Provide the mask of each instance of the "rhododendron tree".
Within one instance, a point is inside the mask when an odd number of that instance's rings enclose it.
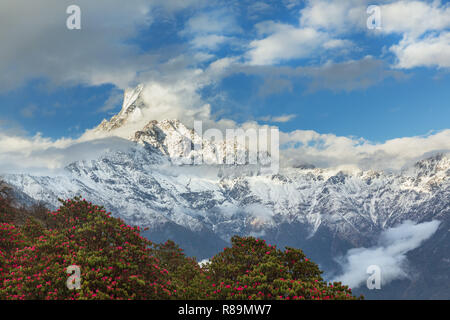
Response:
[[[227,249],[213,257],[205,267],[209,277],[210,286],[205,295],[214,299],[271,299],[306,300],[355,299],[348,287],[338,283],[328,283],[323,280],[318,266],[306,257],[302,250],[286,247],[285,250],[280,250],[262,240],[251,237],[244,238],[235,236],[232,240],[232,247]]]
[[[0,299],[194,299],[287,299],[291,300],[316,299],[354,299],[350,289],[340,283],[328,284],[321,277],[321,272],[316,264],[308,260],[300,249],[287,248],[283,251],[267,244],[262,240],[252,238],[232,237],[232,248],[226,248],[201,268],[194,258],[186,257],[180,247],[171,240],[157,245],[142,237],[140,228],[128,225],[123,220],[113,217],[100,206],[95,205],[79,197],[62,201],[61,207],[54,211],[45,210],[41,205],[29,210],[14,208],[10,200],[0,196]],[[69,288],[67,282],[70,275],[66,272],[69,266],[80,268],[80,288]]]
[[[159,261],[152,253],[152,243],[141,236],[139,228],[127,225],[122,220],[112,217],[103,208],[78,198],[72,200],[62,201],[62,206],[54,212],[49,212],[46,226],[31,218],[19,228],[3,222],[0,231],[1,256],[0,285],[0,299],[168,299],[175,289],[171,283],[167,271],[159,266]],[[68,290],[66,283],[68,276],[66,268],[72,265],[80,266],[81,274],[81,288],[77,290]]]
[[[185,256],[182,249],[172,241],[169,240],[162,244],[155,244],[154,247],[153,253],[160,262],[160,266],[168,270],[171,281],[176,287],[175,292],[173,292],[172,298],[177,299],[191,300],[196,299],[201,299],[205,297],[205,293],[207,286],[207,274],[200,267],[196,260]]]

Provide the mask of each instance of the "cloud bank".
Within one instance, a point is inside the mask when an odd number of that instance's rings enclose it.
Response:
[[[434,152],[445,153],[450,152],[450,129],[432,133],[422,136],[408,137],[392,139],[382,143],[376,143],[360,138],[337,136],[333,134],[320,134],[314,131],[308,130],[298,130],[288,133],[280,133],[280,145],[284,146],[282,153],[286,165],[294,166],[300,164],[313,164],[319,167],[328,167],[351,166],[365,170],[400,170],[403,166],[409,165]]]
[[[369,248],[357,248],[349,250],[345,256],[337,260],[341,265],[344,272],[340,275],[335,277],[334,281],[340,281],[348,285],[353,289],[365,284],[370,275],[366,273],[368,267],[372,265],[377,265],[381,270],[381,289],[385,285],[394,280],[408,278],[408,263],[406,254],[410,251],[420,246],[423,242],[431,237],[438,229],[440,222],[435,220],[429,222],[417,223],[410,221],[405,221],[401,225],[385,230],[380,236],[379,241],[377,246]]]
[[[76,161],[83,160],[94,160],[104,153],[118,151],[125,151],[134,146],[133,142],[117,137],[107,137],[100,139],[94,139],[83,141],[80,139],[73,140],[64,138],[56,140],[45,138],[38,134],[34,137],[16,136],[8,136],[4,134],[0,134],[0,174],[16,173],[20,174],[22,173],[40,175],[54,175],[59,173],[66,166]]]

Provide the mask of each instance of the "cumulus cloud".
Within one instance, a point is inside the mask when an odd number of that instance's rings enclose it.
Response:
[[[309,0],[301,11],[299,20],[302,27],[310,27],[320,30],[324,30],[333,34],[345,34],[364,31],[368,32],[366,25],[367,18],[368,16],[366,10],[369,5],[379,5],[381,12],[381,20],[382,24],[380,32],[386,34],[394,33],[417,37],[427,32],[444,30],[450,26],[450,7],[448,3],[444,4],[440,1],[395,0],[383,0],[375,2],[366,0],[342,0],[338,1],[328,0]]]
[[[439,35],[433,34],[417,40],[413,39],[405,38],[397,45],[392,46],[390,49],[397,57],[397,62],[395,67],[399,68],[410,69],[416,67],[427,67],[450,68],[450,32],[444,32]]]
[[[335,277],[334,281],[340,281],[348,285],[352,288],[355,288],[365,284],[369,276],[366,272],[368,267],[372,265],[378,266],[381,271],[381,286],[385,285],[394,280],[401,279],[409,277],[408,270],[408,263],[406,254],[410,251],[418,247],[435,233],[440,225],[439,221],[434,220],[429,222],[419,223],[408,221],[403,222],[401,225],[385,230],[380,236],[378,245],[370,248],[358,248],[350,249],[345,256],[337,260],[341,265],[343,270],[342,274]]]
[[[397,59],[395,67],[398,68],[410,69],[416,67],[431,67],[446,68],[450,67],[450,33],[447,31],[450,26],[450,3],[443,4],[439,1],[428,2],[418,1],[396,1],[381,6],[382,22],[381,32],[385,34],[395,33],[404,35],[402,39],[398,44],[391,46],[390,51],[394,53]]]
[[[326,0],[308,0],[304,9],[301,10],[300,15],[300,25],[304,27],[311,27],[320,30],[326,30],[335,34],[342,34],[350,31],[361,30],[366,27],[366,10],[368,1],[364,0],[342,0],[338,1]]]
[[[204,259],[198,262],[198,263],[200,267],[204,267],[206,264],[210,262],[210,259]]]
[[[245,55],[250,65],[268,65],[277,64],[286,60],[299,59],[310,57],[317,51],[321,52],[325,50],[334,49],[349,44],[349,42],[341,41],[331,38],[328,34],[309,27],[305,28],[301,28],[286,24],[273,22],[266,22],[257,26],[261,34],[269,34],[261,39],[254,40],[249,43],[249,49]]]
[[[403,40],[391,46],[390,51],[395,54],[397,61],[395,67],[408,69],[421,66],[447,68],[449,63],[450,49],[448,31],[450,24],[450,4],[444,4],[440,1],[399,1],[387,0],[379,1],[378,5],[381,11],[381,29],[375,31],[367,29],[366,23],[368,16],[366,10],[371,1],[361,0],[344,0],[340,1],[324,0],[309,0],[300,12],[298,25],[285,24],[272,21],[261,23],[256,26],[259,33],[265,37],[251,41],[246,56],[250,65],[271,65],[290,60],[316,57],[330,50],[344,49],[340,54],[345,54],[356,49],[352,41],[345,38],[357,33],[365,33],[369,36],[392,34],[403,35]]]
[[[311,28],[304,29],[296,28],[289,25],[272,23],[273,32],[269,36],[260,40],[254,40],[249,44],[250,49],[247,54],[250,65],[268,65],[277,63],[284,60],[303,58],[307,57],[313,53],[321,44],[325,42],[326,35]]]
[[[341,38],[348,33],[363,30],[366,26],[366,13],[367,1],[355,0],[332,1],[328,0],[309,0],[301,11],[300,9],[298,24],[286,24],[273,21],[266,21],[256,25],[256,29],[263,38],[254,40],[249,43],[249,49],[245,55],[250,65],[270,65],[294,59],[310,58],[331,50],[344,49],[344,54],[354,49],[353,41]]]
[[[130,143],[127,139],[135,132],[142,129],[150,120],[178,119],[192,129],[195,120],[203,121],[203,129],[206,130],[211,127],[222,129],[233,128],[238,125],[233,121],[228,119],[216,119],[211,113],[211,106],[202,99],[199,90],[215,81],[225,71],[233,59],[225,58],[212,63],[205,70],[185,67],[186,60],[172,60],[160,66],[160,71],[154,73],[141,75],[145,81],[145,86],[141,95],[142,101],[145,105],[141,110],[141,115],[120,129],[112,132],[95,132],[95,128],[86,130],[78,139],[67,138],[51,139],[43,136],[39,133],[30,137],[24,132],[0,130],[0,172],[5,173],[17,172],[28,173],[47,173],[56,172],[71,162],[86,158],[93,159],[106,151],[115,150],[127,147]],[[118,101],[118,89],[98,111],[106,112],[115,107]]]
[[[392,1],[389,3],[381,5],[382,29],[380,30],[384,33],[395,33],[404,34],[416,38],[427,32],[434,31],[440,31],[445,30],[450,27],[450,4],[444,4],[440,1]]]
[[[450,130],[448,129],[436,133],[432,133],[422,136],[398,138],[389,140],[383,143],[373,143],[362,138],[357,138],[338,136],[331,134],[320,134],[314,131],[308,130],[298,130],[288,133],[280,132],[280,144],[283,148],[281,153],[283,165],[312,164],[319,167],[328,167],[351,166],[361,169],[388,170],[399,170],[408,165],[434,152],[441,152],[446,153],[450,151]]]
[[[187,20],[180,35],[186,37],[194,50],[201,51],[203,55],[192,53],[201,61],[212,59],[211,53],[230,41],[237,43],[244,51],[244,37],[234,8],[209,5],[203,0],[178,1],[146,0],[132,0],[125,7],[120,0],[77,1],[82,10],[82,30],[70,31],[64,26],[67,15],[65,10],[72,2],[68,0],[43,0],[38,3],[19,0],[1,2],[0,9],[2,49],[0,53],[0,90],[10,90],[33,78],[45,78],[56,84],[81,84],[95,85],[111,83],[122,89],[135,83],[148,69],[159,69],[161,60],[174,58],[180,53],[175,50],[144,52],[131,41],[138,30],[151,26],[154,20],[158,19],[167,12],[167,20],[171,13],[190,7],[201,8]],[[353,0],[332,1],[328,0],[310,0],[298,13],[298,22],[291,25],[272,21],[261,22],[255,26],[259,37],[249,41],[246,52],[241,56],[251,65],[271,65],[294,59],[319,59],[322,53],[337,52],[344,55],[354,48],[354,42],[345,38],[352,33],[367,30],[365,26],[367,1]],[[450,7],[438,1],[429,2],[417,1],[387,1],[379,1],[382,11],[383,26],[381,34],[399,33],[405,36],[404,40],[390,49],[398,58],[397,68],[411,68],[417,66],[431,66],[448,67],[448,34],[443,33],[450,24]],[[287,7],[296,7],[299,2],[286,0]],[[267,5],[255,4],[251,7],[267,8]],[[437,32],[421,39],[428,32]]]

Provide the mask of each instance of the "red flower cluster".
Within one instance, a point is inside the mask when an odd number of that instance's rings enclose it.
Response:
[[[287,248],[283,251],[278,249],[273,245],[268,244],[263,240],[252,238],[232,237],[232,247],[227,249],[215,256],[205,268],[209,275],[212,282],[204,296],[213,299],[256,299],[311,300],[355,299],[348,287],[338,283],[329,284],[321,278],[321,272],[316,264],[307,259],[301,249]]]
[[[0,223],[0,299],[150,299],[169,298],[174,289],[170,284],[168,272],[158,266],[159,261],[152,253],[152,243],[141,236],[139,228],[127,225],[119,219],[113,218],[100,206],[78,199],[63,201],[60,209],[49,213],[44,223],[31,219],[19,228],[9,223]],[[71,265],[78,265],[81,271],[81,290],[69,290],[66,285],[67,277],[66,268]]]

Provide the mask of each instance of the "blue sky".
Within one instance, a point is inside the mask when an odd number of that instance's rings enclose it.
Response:
[[[309,130],[322,134],[359,138],[381,143],[391,139],[424,135],[450,128],[450,7],[448,1],[344,0],[340,1],[324,0],[211,1],[195,0],[184,1],[132,0],[125,5],[122,1],[67,1],[43,0],[36,4],[7,0],[0,5],[2,48],[0,52],[0,107],[0,132],[31,138],[38,133],[53,141],[65,137],[75,139],[104,119],[120,111],[123,90],[141,83],[156,83],[182,95],[179,101],[189,101],[190,105],[177,104],[174,108],[196,109],[208,103],[214,120],[230,119],[240,124],[251,121],[279,126],[282,131]],[[81,7],[81,30],[67,30],[65,25],[68,15],[65,11],[69,3]],[[381,30],[368,30],[366,22],[370,15],[366,11],[369,4],[380,6]]]

